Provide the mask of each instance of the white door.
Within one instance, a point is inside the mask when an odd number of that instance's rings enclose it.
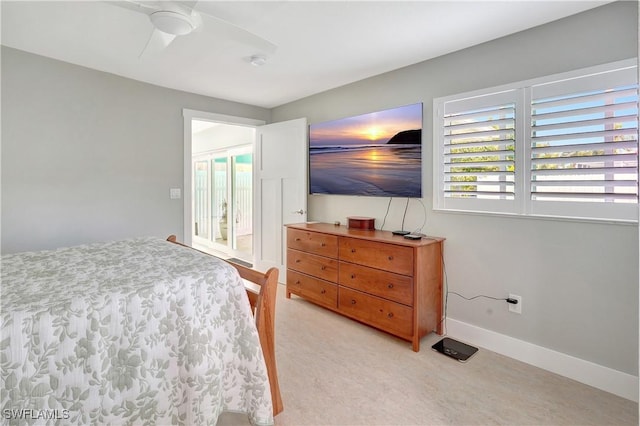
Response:
[[[286,224],[305,222],[307,218],[307,123],[305,118],[257,127],[256,133],[254,203],[256,215],[256,228],[254,234],[255,269],[263,271],[275,266],[280,270],[280,282],[286,282]]]

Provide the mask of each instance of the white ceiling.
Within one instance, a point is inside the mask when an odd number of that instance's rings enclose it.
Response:
[[[202,31],[179,37],[161,53],[139,56],[153,28],[147,15],[108,2],[88,1],[62,2],[2,1],[2,44],[14,48],[165,87],[270,108],[320,92],[510,34],[605,4],[611,1],[550,0],[448,1],[242,1],[198,1],[195,10],[221,18],[256,34],[276,44],[278,49],[261,68],[251,65],[247,59],[256,52],[255,48],[217,35],[215,28],[205,25]]]

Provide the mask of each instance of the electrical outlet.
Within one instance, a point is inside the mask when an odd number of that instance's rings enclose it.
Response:
[[[509,311],[517,314],[521,314],[522,312],[522,297],[518,295],[511,294],[507,297],[517,300],[517,304],[508,304],[509,308]]]

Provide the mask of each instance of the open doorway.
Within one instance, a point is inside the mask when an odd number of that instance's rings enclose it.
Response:
[[[281,280],[286,281],[286,228],[282,225],[306,221],[307,179],[307,122],[304,118],[269,124],[261,120],[183,109],[184,127],[184,162],[183,239],[185,245],[194,246],[195,225],[194,202],[194,177],[193,150],[194,128],[198,139],[198,121],[209,122],[249,128],[256,133],[252,140],[253,162],[252,246],[253,252],[252,261],[254,269],[265,271],[272,267],[279,267]],[[282,152],[286,152],[287,156],[282,156]]]
[[[255,138],[255,127],[203,120],[193,119],[191,123],[192,133],[191,138],[192,194],[192,241],[194,247],[244,261],[251,264],[254,256],[253,243],[253,142]]]

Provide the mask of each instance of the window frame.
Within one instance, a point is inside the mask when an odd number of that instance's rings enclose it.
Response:
[[[634,58],[596,66],[463,93],[433,99],[433,207],[435,211],[550,218],[631,223],[638,223],[638,196],[634,203],[617,203],[533,200],[531,188],[532,173],[531,168],[532,94],[535,87],[566,81],[568,86],[582,77],[600,74],[606,79],[609,72],[626,69],[634,69],[635,84],[638,84],[638,74],[637,59]],[[489,102],[492,98],[503,99],[505,93],[511,93],[515,104],[515,196],[513,200],[492,200],[473,198],[453,198],[445,196],[445,124],[445,106],[451,106],[458,102],[474,105],[478,102]],[[636,179],[639,173],[636,167]]]

